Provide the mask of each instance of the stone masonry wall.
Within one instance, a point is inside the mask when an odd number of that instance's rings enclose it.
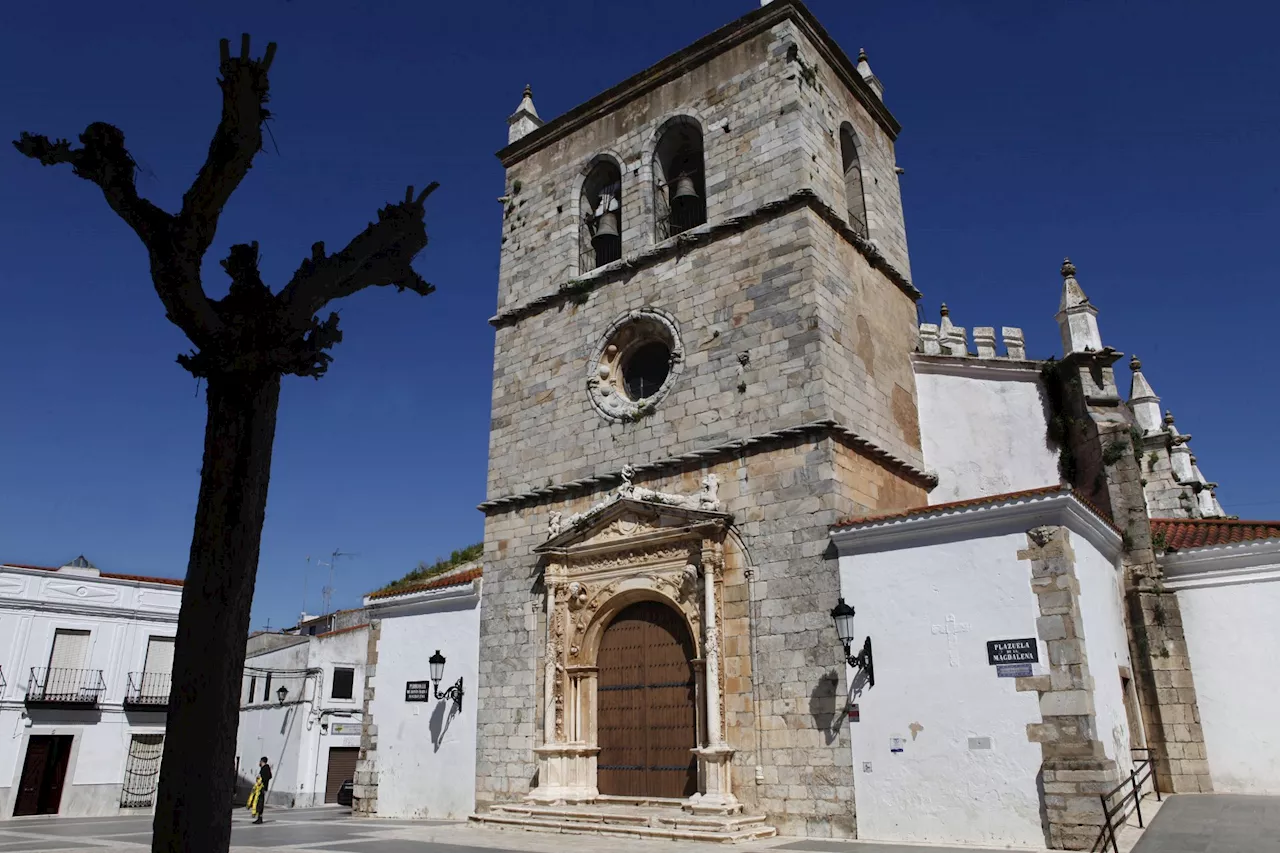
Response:
[[[824,375],[841,378],[829,385],[824,398],[833,418],[880,444],[885,449],[903,459],[922,458],[915,372],[910,357],[918,338],[916,303],[900,290],[889,285],[854,247],[829,230],[814,226],[811,275],[815,284],[816,328],[811,334],[824,343],[820,351]]]
[[[367,817],[377,813],[378,772],[377,767],[377,728],[370,711],[371,703],[375,695],[375,682],[378,658],[378,645],[381,634],[381,620],[374,620],[369,624],[363,696],[361,742],[353,786],[352,813]]]
[[[840,126],[847,121],[854,131],[861,170],[869,236],[892,264],[909,280],[911,275],[904,217],[893,137],[866,111],[830,66],[819,57],[809,41],[803,40],[793,64],[798,81],[803,150],[808,154],[808,183],[829,206],[845,218],[847,209],[839,133]],[[804,72],[812,68],[812,76]]]
[[[731,544],[724,596],[725,661],[724,678],[727,737],[738,752],[732,764],[737,796],[786,834],[850,837],[856,832],[850,747],[844,725],[844,667],[839,644],[828,614],[840,592],[835,557],[827,554],[829,525],[851,514],[923,504],[925,493],[830,438],[800,438],[735,459],[636,484],[668,492],[695,493],[703,473],[718,474],[721,499],[734,518],[735,544]],[[477,777],[479,806],[520,797],[529,790],[534,772],[532,753],[539,729],[538,684],[542,599],[533,547],[545,540],[549,511],[578,512],[605,496],[598,493],[509,511],[492,510],[486,520],[486,588],[482,614]],[[868,484],[856,495],[839,481],[859,478]]]
[[[498,307],[501,312],[551,291],[579,276],[579,194],[585,171],[598,155],[612,156],[622,168],[622,252],[625,258],[654,245],[653,153],[661,124],[675,115],[695,118],[703,130],[707,222],[744,215],[768,202],[803,189],[813,189],[834,211],[845,211],[839,145],[831,140],[841,121],[851,120],[864,144],[861,152],[872,235],[903,276],[910,277],[892,139],[817,56],[815,48],[793,23],[786,20],[610,112],[566,138],[535,151],[508,168],[499,284]],[[821,68],[823,90],[816,90],[803,69]]]
[[[840,238],[808,208],[800,208],[599,287],[580,304],[568,303],[497,329],[488,492],[490,500],[620,469],[622,457],[636,465],[822,418],[837,419],[883,449],[922,468],[915,413],[916,402],[903,317],[911,301],[850,247],[843,274],[837,269],[835,249],[812,247]],[[607,423],[592,406],[586,388],[592,361],[610,324],[631,310],[657,308],[674,317],[685,352],[670,391],[653,412],[635,424]],[[855,351],[874,352],[876,376],[870,377],[849,352],[849,339]]]
[[[1101,493],[1098,497],[1126,538],[1122,559],[1125,575],[1129,642],[1146,743],[1155,764],[1156,784],[1165,792],[1208,792],[1212,787],[1194,683],[1176,594],[1163,591],[1161,570],[1156,562],[1143,480],[1145,441],[1134,442],[1134,423],[1131,412],[1119,401],[1111,366],[1093,367],[1087,357],[1068,366],[1066,387],[1074,410],[1084,412],[1083,427],[1076,431],[1076,458],[1088,460],[1094,471],[1093,484]]]
[[[1017,690],[1038,692],[1042,722],[1028,725],[1028,739],[1040,744],[1042,753],[1043,800],[1048,845],[1055,849],[1094,850],[1106,820],[1100,797],[1119,783],[1119,769],[1115,761],[1106,757],[1104,746],[1098,737],[1093,678],[1089,669],[1079,595],[1080,587],[1069,532],[1065,527],[1048,526],[1033,529],[1027,533],[1028,549],[1018,552],[1018,559],[1030,561],[1030,583],[1039,603],[1038,634],[1049,650],[1048,675],[1016,679]]]

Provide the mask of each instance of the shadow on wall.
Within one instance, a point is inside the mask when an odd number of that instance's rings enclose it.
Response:
[[[429,724],[433,743],[433,751],[438,752],[451,723],[458,713],[458,707],[455,701],[451,699],[438,702],[431,716]]]
[[[809,707],[810,713],[818,730],[822,731],[826,739],[826,744],[830,745],[838,738],[843,709],[838,707],[837,697],[838,693],[839,677],[835,671],[830,671],[822,676],[810,695]]]

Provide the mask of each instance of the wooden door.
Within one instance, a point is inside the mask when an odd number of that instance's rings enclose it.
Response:
[[[690,752],[696,745],[696,683],[692,663],[693,645],[682,615],[657,602],[640,602],[621,611],[605,631],[598,656],[597,729],[600,752],[598,760],[598,787],[602,794],[643,797],[686,797],[696,792],[696,757]]]
[[[359,748],[335,747],[330,747],[329,751],[325,798],[325,803],[336,803],[339,789],[344,782],[354,778]]]
[[[20,816],[58,813],[73,738],[69,736],[30,736],[13,816]]]

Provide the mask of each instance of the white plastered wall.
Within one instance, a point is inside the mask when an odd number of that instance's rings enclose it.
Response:
[[[1280,704],[1280,679],[1276,678],[1280,639],[1280,542],[1271,542],[1166,555],[1167,586],[1177,592],[1213,786],[1216,792],[1280,795],[1280,729],[1275,725]],[[1240,558],[1246,551],[1260,552],[1255,559]]]
[[[1089,672],[1094,681],[1094,704],[1098,738],[1104,746],[1107,757],[1116,761],[1122,775],[1127,775],[1132,768],[1131,738],[1120,673],[1122,667],[1131,671],[1124,612],[1121,570],[1081,538],[1073,535],[1072,544],[1076,557],[1076,570],[1080,585],[1080,602]]]
[[[974,844],[1036,848],[1045,846],[1036,779],[1041,765],[1041,748],[1027,739],[1026,725],[1042,721],[1036,692],[1016,692],[1014,678],[999,678],[987,658],[986,641],[1036,637],[1037,602],[1030,585],[1029,564],[1016,559],[1017,550],[1026,547],[1026,535],[1018,533],[840,557],[841,593],[857,610],[855,625],[859,637],[872,636],[877,685],[857,697],[861,721],[848,723],[852,740],[859,837],[867,840]],[[969,738],[990,738],[990,749],[971,749]],[[903,738],[902,753],[891,753],[891,738]],[[1044,643],[1037,640],[1041,667],[1048,661]]]
[[[378,738],[375,762],[378,775],[377,815],[381,817],[448,819],[466,819],[475,807],[476,727],[476,690],[479,661],[479,595],[465,591],[445,590],[447,597],[396,603],[373,617],[381,620],[375,695],[369,709],[372,724],[377,726]],[[447,661],[440,689],[445,690],[462,676],[465,694],[460,711],[451,700],[405,702],[405,683],[430,679],[428,659],[438,648]],[[502,689],[533,690],[531,685],[508,685]]]
[[[1057,453],[1046,445],[1046,417],[1038,373],[1034,368],[1016,369],[996,362],[956,358],[926,360],[922,358],[915,361],[922,444],[926,465],[939,475],[939,485],[928,494],[930,505],[1058,484]]]

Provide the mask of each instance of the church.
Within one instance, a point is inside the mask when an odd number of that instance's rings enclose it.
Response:
[[[1105,795],[1144,766],[1162,792],[1280,792],[1280,742],[1263,728],[1280,690],[1249,677],[1280,653],[1280,523],[1229,518],[1138,361],[1105,341],[1085,273],[1068,260],[1044,275],[1045,312],[1056,302],[1062,345],[1029,341],[1016,326],[958,326],[949,310],[924,323],[911,270],[894,147],[900,129],[865,54],[850,58],[799,0],[774,0],[549,122],[539,117],[529,87],[508,123],[496,329],[483,566],[367,599],[371,621],[355,811],[378,816],[465,817],[502,827],[728,841],[785,835],[1090,850],[1108,823]],[[413,701],[429,700],[424,653],[453,643],[433,657],[436,713],[419,716]],[[430,785],[466,787],[440,808]],[[408,784],[425,785],[416,805],[404,801]]]

